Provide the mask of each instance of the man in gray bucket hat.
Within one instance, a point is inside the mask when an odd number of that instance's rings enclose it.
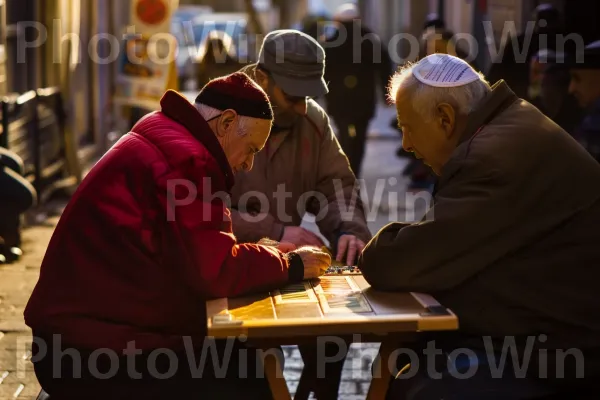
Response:
[[[325,52],[316,40],[297,30],[279,30],[269,33],[264,39],[259,55],[259,62],[241,69],[265,90],[273,107],[274,125],[264,149],[256,154],[252,170],[238,173],[231,195],[232,228],[239,242],[255,242],[265,238],[300,246],[324,246],[321,237],[300,226],[305,213],[314,214],[321,234],[329,243],[329,247],[337,260],[345,265],[354,265],[359,255],[371,236],[366,220],[360,194],[355,188],[356,178],[332,130],[327,113],[311,98],[323,96],[329,91],[323,78],[325,66]],[[318,392],[320,399],[336,398],[344,359],[325,364],[325,377],[320,376],[306,387],[307,379],[303,380],[299,391],[312,389]],[[305,376],[316,375],[316,357],[317,346],[304,345],[300,347],[305,364]],[[339,354],[338,346],[325,346],[325,353]]]
[[[236,176],[236,183],[232,191],[233,231],[240,241],[252,242],[265,238],[292,243],[297,246],[309,245],[322,246],[324,242],[316,235],[299,226],[306,212],[316,215],[316,222],[322,235],[328,240],[332,251],[339,261],[352,266],[365,244],[371,237],[366,221],[362,202],[354,189],[356,178],[331,128],[327,114],[312,98],[324,95],[328,90],[323,78],[325,63],[325,52],[315,39],[297,30],[277,30],[268,34],[265,38],[259,54],[259,62],[241,69],[265,90],[273,107],[274,125],[264,150],[256,155],[253,169]],[[266,194],[268,204],[255,196],[240,204],[240,198],[247,199],[250,191]],[[277,195],[283,185],[285,193],[284,199]],[[319,199],[307,198],[307,193],[316,193]],[[353,212],[347,212],[348,205],[355,205]]]

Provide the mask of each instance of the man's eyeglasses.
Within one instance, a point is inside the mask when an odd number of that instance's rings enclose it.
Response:
[[[217,114],[216,116],[209,118],[211,119],[206,120],[207,123],[213,120],[218,118],[224,114],[222,113]]]

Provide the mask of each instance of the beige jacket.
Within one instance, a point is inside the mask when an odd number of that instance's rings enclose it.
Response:
[[[365,217],[363,205],[360,199],[359,185],[332,130],[326,113],[315,101],[309,100],[307,116],[299,119],[291,130],[271,134],[264,149],[255,156],[253,170],[236,174],[231,200],[234,233],[240,242],[255,242],[266,236],[277,241],[282,237],[284,226],[299,226],[306,211],[315,214],[320,232],[335,246],[338,237],[343,233],[353,234],[366,243],[371,237]],[[241,70],[254,79],[256,65],[250,65]]]

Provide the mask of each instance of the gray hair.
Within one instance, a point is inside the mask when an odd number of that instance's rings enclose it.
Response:
[[[216,117],[224,111],[201,103],[195,103],[195,106],[201,115],[205,120],[208,120]],[[249,131],[248,127],[251,117],[243,116],[239,116],[237,132],[239,136],[245,136]]]
[[[442,103],[448,103],[460,114],[467,115],[474,110],[487,94],[491,92],[491,87],[480,72],[476,72],[481,78],[472,82],[462,86],[452,87],[434,87],[423,83],[416,78],[413,74],[413,69],[416,63],[410,63],[394,74],[390,81],[388,88],[388,99],[395,104],[399,89],[410,89],[411,101],[414,110],[420,114],[427,122],[435,118],[437,106]]]

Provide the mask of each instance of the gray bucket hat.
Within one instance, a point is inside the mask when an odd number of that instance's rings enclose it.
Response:
[[[296,96],[318,97],[328,93],[327,85],[323,77],[325,65],[325,52],[319,43],[311,37],[297,30],[277,30],[270,33],[265,37],[259,53],[259,66],[268,71],[276,83],[287,95]]]

